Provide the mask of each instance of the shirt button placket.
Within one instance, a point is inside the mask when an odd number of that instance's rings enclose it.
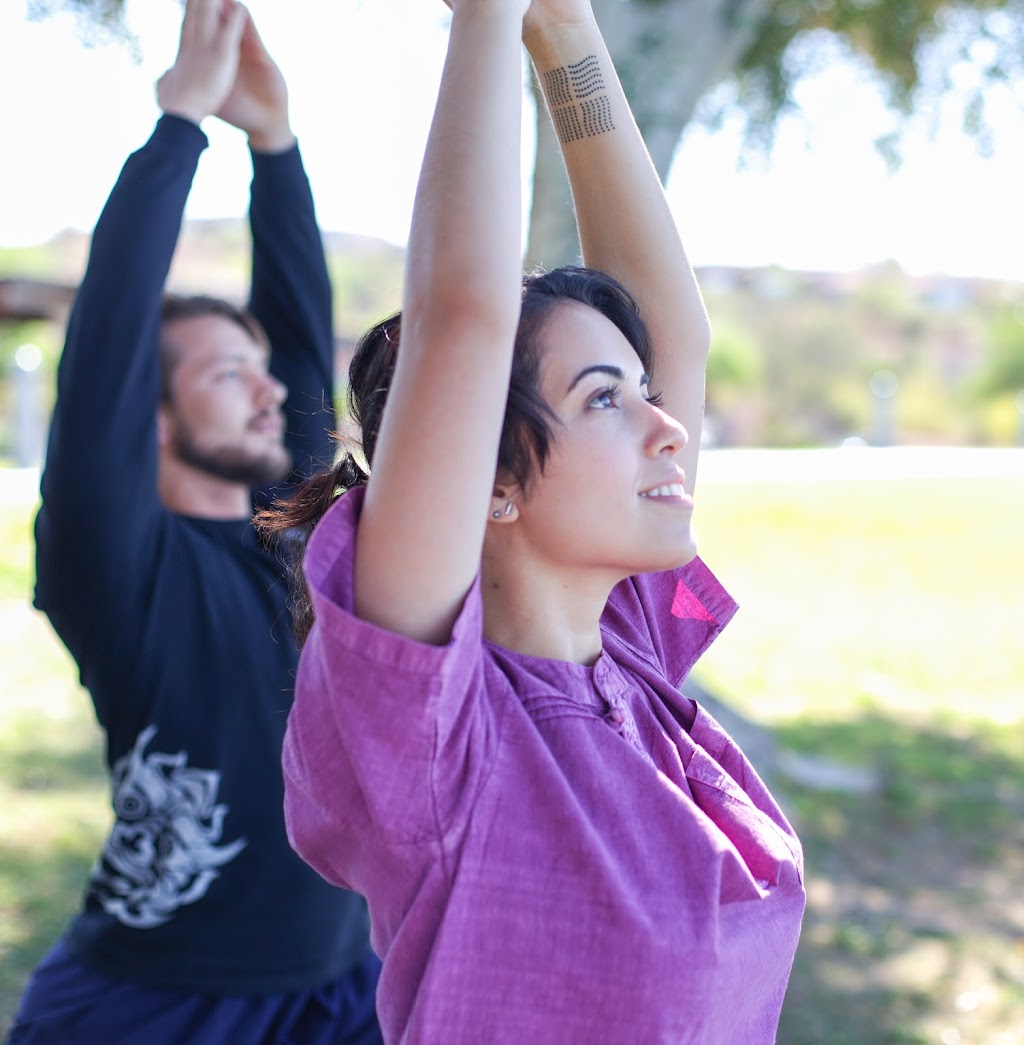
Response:
[[[594,674],[594,684],[598,693],[608,706],[604,714],[605,721],[614,729],[621,734],[625,731],[629,715],[628,711],[622,699],[621,685],[617,685],[606,663],[602,660],[595,665]]]

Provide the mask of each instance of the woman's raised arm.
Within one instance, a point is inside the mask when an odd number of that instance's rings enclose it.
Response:
[[[361,618],[431,644],[445,643],[461,603],[478,569],[492,491],[520,302],[521,272],[521,225],[520,152],[522,79],[522,20],[527,0],[456,0],[447,55],[419,181],[408,248],[401,334],[396,367],[376,446],[359,531],[355,565],[355,605]]]
[[[690,493],[694,486],[704,403],[704,376],[710,337],[706,311],[658,176],[630,110],[588,0],[533,0],[524,22],[524,40],[534,64],[562,150],[571,185],[584,264],[616,277],[635,296],[655,346],[655,367],[650,392],[662,394],[662,407],[686,427],[690,441],[680,457]]]

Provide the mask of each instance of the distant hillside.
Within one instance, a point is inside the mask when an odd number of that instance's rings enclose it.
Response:
[[[707,431],[719,444],[787,446],[833,444],[852,438],[881,442],[1010,444],[1024,437],[1024,287],[1005,281],[911,276],[892,262],[853,272],[796,272],[775,268],[697,267],[714,332],[708,371]],[[372,322],[400,307],[404,250],[378,239],[330,232],[325,237],[333,288],[340,369],[355,338]],[[188,222],[170,275],[172,288],[242,300],[248,286],[249,240],[245,221]],[[84,267],[88,236],[69,231],[40,247],[0,250],[0,279],[27,278],[75,286]],[[26,338],[41,345],[47,368],[59,357],[60,330],[42,323],[38,330],[0,329],[0,385],[6,353]]]
[[[399,306],[404,256],[404,249],[378,239],[331,231],[324,236],[335,297],[335,324],[340,339],[353,339],[368,323]],[[248,290],[249,256],[249,231],[245,220],[186,221],[171,270],[168,286],[181,292],[206,293],[240,302]],[[45,244],[26,248],[0,248],[0,278],[28,277],[75,286],[80,279],[86,262],[90,235],[69,229]]]

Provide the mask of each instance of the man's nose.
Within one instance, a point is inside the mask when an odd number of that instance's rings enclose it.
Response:
[[[258,398],[261,405],[270,405],[277,407],[281,405],[287,397],[288,390],[286,385],[271,374],[261,375],[258,391]]]

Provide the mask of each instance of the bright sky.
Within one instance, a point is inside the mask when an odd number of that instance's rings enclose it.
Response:
[[[872,143],[894,125],[869,78],[848,63],[835,62],[800,91],[805,115],[784,120],[770,161],[755,158],[742,170],[737,120],[715,133],[692,127],[684,137],[667,189],[694,264],[775,265],[803,269],[851,269],[892,257],[911,272],[1020,279],[1024,271],[1024,111],[1009,92],[989,99],[996,144],[994,156],[983,158],[949,113],[931,114],[916,121],[904,144],[904,164],[891,174]],[[292,112],[324,228],[406,241],[416,177],[443,59],[446,11],[439,0],[249,0],[257,25],[289,82]],[[91,228],[127,154],[144,141],[157,117],[152,84],[173,59],[181,15],[178,0],[129,0],[129,19],[140,40],[140,63],[122,45],[82,46],[70,15],[31,24],[24,15],[27,0],[7,0],[0,8],[0,143],[0,245],[42,243],[63,227]],[[196,219],[244,214],[250,169],[241,134],[210,119],[204,127],[211,139],[185,213]],[[532,135],[525,128],[524,165],[531,161]]]

